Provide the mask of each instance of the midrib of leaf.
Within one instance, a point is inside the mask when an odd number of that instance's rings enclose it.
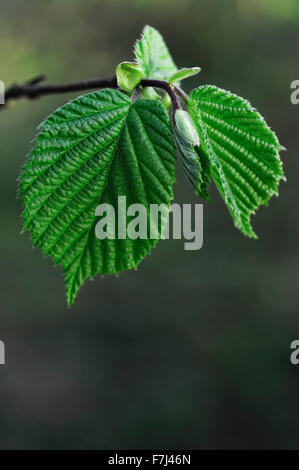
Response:
[[[148,249],[141,251],[140,255],[140,250],[137,252],[138,258],[136,258],[136,248],[138,245],[138,241],[133,241],[129,239],[123,240],[117,240],[117,244],[122,246],[130,252],[135,253],[133,263],[137,264],[147,251]],[[164,199],[164,203],[167,200],[172,198],[172,193],[166,193],[163,189],[163,194],[160,194],[161,186],[167,184],[173,184],[169,181],[169,177],[167,178],[165,174],[165,180],[162,184],[159,179],[159,202]],[[136,113],[140,117],[135,108],[135,109],[131,110],[130,119],[131,124],[134,120],[135,127],[138,121],[139,125],[144,123],[136,118]],[[146,163],[147,158],[140,159],[134,158],[129,160],[134,161],[138,164],[138,171],[141,175],[141,169]],[[131,268],[120,263],[117,268],[117,270],[129,269]],[[157,240],[147,240],[147,244],[152,247],[156,244]],[[133,175],[128,172],[128,165],[125,165],[125,169],[124,173],[127,175],[127,179]],[[150,192],[153,190],[152,185],[143,183],[147,186],[147,191]],[[158,162],[160,158],[153,148],[152,147],[153,156],[154,154],[156,158]],[[148,137],[146,141],[142,140],[143,144],[144,142],[151,146],[151,139]],[[107,201],[110,201],[110,196],[103,195],[103,199],[105,203],[107,197]],[[113,190],[113,186],[109,185],[107,188],[109,192]],[[147,154],[145,150],[145,155],[149,155],[147,156],[150,157],[151,152]],[[129,184],[129,186],[131,189],[135,186]],[[148,171],[152,171],[147,165]],[[148,202],[150,202],[150,199],[147,195]],[[134,152],[136,156],[136,151],[134,148]],[[146,113],[146,109],[142,111]],[[142,126],[143,132],[144,130],[144,126]],[[138,152],[140,156],[140,148]],[[174,173],[172,177],[174,179]],[[116,198],[118,194],[115,194]],[[135,119],[133,119],[133,114],[134,116]],[[165,122],[163,124],[165,127]],[[169,147],[167,151],[169,152]],[[173,165],[174,160],[172,160]],[[131,202],[136,202],[135,200]],[[154,130],[157,131],[157,129]],[[129,119],[129,114],[128,117]],[[165,151],[164,154],[165,156]],[[150,158],[149,160],[150,163]],[[156,185],[155,188],[156,190]],[[129,200],[128,203],[129,205]],[[165,169],[164,172],[165,173]]]
[[[125,129],[127,130],[128,140],[129,140],[132,151],[132,156],[133,154],[135,164],[138,169],[139,176],[142,183],[143,195],[142,196],[143,201],[138,201],[143,204],[150,202],[149,201],[149,200],[146,189],[146,186],[143,179],[142,175],[140,171],[140,164],[138,161],[138,159],[135,151],[134,142],[131,136],[129,128]]]
[[[140,125],[142,128],[144,133],[147,137],[147,146],[151,148],[151,151],[155,154],[157,158],[159,158],[158,154],[153,145],[152,144],[146,129],[145,128],[137,112],[135,110],[135,115],[139,121]],[[160,187],[163,187],[164,182],[162,182],[158,176],[159,175],[155,175],[151,172],[152,173],[154,178],[157,179],[160,185]],[[147,166],[148,171],[152,171],[148,168]],[[143,162],[140,163],[142,163],[145,165],[147,165]],[[169,194],[166,195],[169,196]],[[144,182],[143,183],[144,185]]]

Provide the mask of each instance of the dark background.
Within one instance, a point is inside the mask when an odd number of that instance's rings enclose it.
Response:
[[[287,182],[281,184],[279,198],[272,198],[268,208],[261,208],[252,220],[259,241],[249,240],[236,230],[221,198],[212,190],[213,204],[204,204],[204,247],[198,252],[183,251],[183,241],[161,241],[135,272],[126,272],[117,277],[97,278],[82,288],[72,309],[66,309],[63,276],[49,259],[44,259],[39,249],[33,250],[28,234],[20,236],[22,203],[16,199],[17,178],[39,123],[59,105],[76,95],[51,96],[34,101],[22,100],[0,113],[1,255],[0,283],[1,287],[0,338],[6,345],[7,364],[0,367],[0,449],[149,449],[153,448],[234,449],[299,449],[299,368],[290,364],[290,341],[299,338],[298,286],[299,270],[298,247],[298,115],[299,107],[290,103],[290,82],[298,78],[299,2],[295,0],[168,0],[134,1],[0,0],[0,77],[7,85],[45,73],[51,83],[85,78],[110,76],[120,61],[132,59],[132,45],[146,23],[162,31],[178,66],[202,66],[201,75],[184,83],[187,91],[199,84],[211,83],[230,90],[250,100],[264,116],[288,151],[282,154]],[[176,202],[202,202],[193,195],[192,189],[178,168],[178,181],[175,187]]]

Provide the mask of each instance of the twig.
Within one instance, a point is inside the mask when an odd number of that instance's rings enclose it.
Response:
[[[105,88],[111,88],[116,89],[118,86],[116,76],[103,79],[91,79],[78,82],[74,82],[62,84],[51,85],[39,84],[46,79],[46,76],[41,75],[23,84],[14,84],[5,92],[5,104],[9,101],[25,97],[29,99],[35,99],[44,95],[64,93],[87,90]],[[180,92],[168,84],[168,82],[162,80],[142,79],[139,86],[146,87],[151,87],[163,89],[170,97],[174,111],[181,108],[180,100],[178,95],[182,96]],[[6,107],[5,105],[1,105],[0,110]]]
[[[5,94],[5,102],[8,102],[9,100],[24,97],[31,99],[37,98],[43,95],[71,92],[91,89],[108,88],[117,88],[117,84],[116,77],[114,77],[103,79],[92,79],[76,82],[53,85],[39,85],[40,81],[44,80],[45,76],[40,76],[24,84],[14,84],[9,88]]]

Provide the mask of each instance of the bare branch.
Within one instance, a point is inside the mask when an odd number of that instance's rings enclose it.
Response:
[[[10,100],[25,97],[30,99],[34,99],[44,95],[63,93],[93,89],[106,88],[117,88],[117,84],[116,77],[114,77],[103,79],[92,79],[76,82],[53,85],[40,85],[41,81],[45,80],[45,76],[42,75],[24,84],[14,84],[5,92],[5,104]]]
[[[23,84],[14,84],[5,92],[5,104],[9,101],[24,97],[30,99],[35,99],[44,95],[55,94],[79,91],[106,88],[111,88],[116,89],[118,86],[116,76],[102,79],[95,78],[82,81],[69,83],[52,85],[40,84],[42,81],[46,80],[46,75],[41,75]],[[139,86],[146,87],[153,87],[163,89],[170,96],[174,110],[178,109],[181,107],[179,98],[173,87],[167,82],[162,80],[142,79]],[[0,106],[0,110],[6,107],[4,105]]]

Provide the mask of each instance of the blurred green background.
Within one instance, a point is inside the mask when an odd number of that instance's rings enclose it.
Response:
[[[256,449],[299,448],[299,369],[289,363],[290,341],[299,338],[298,288],[299,272],[298,243],[299,222],[296,201],[299,195],[298,108],[290,103],[290,81],[299,79],[298,56],[299,1],[295,0],[141,0],[137,1],[105,0],[1,0],[0,29],[0,79],[8,85],[15,81],[22,82],[42,73],[47,74],[49,83],[112,75],[116,64],[132,58],[132,45],[146,23],[161,30],[178,66],[202,66],[201,75],[185,82],[186,92],[198,84],[215,84],[247,98],[264,116],[288,151],[282,154],[287,182],[281,184],[279,198],[272,199],[268,208],[261,208],[253,219],[259,241],[249,240],[236,230],[221,198],[212,190],[213,204],[204,204],[204,247],[198,252],[183,251],[183,241],[162,241],[136,272],[126,272],[117,277],[97,278],[82,288],[72,310],[66,308],[62,275],[49,259],[44,259],[39,249],[33,250],[28,234],[20,236],[22,203],[16,199],[17,178],[39,123],[57,107],[76,95],[51,96],[34,101],[22,100],[0,113],[1,253],[1,289],[0,338],[6,345],[7,365],[0,367],[0,449],[180,449]],[[199,202],[179,167],[175,189],[176,202]]]

